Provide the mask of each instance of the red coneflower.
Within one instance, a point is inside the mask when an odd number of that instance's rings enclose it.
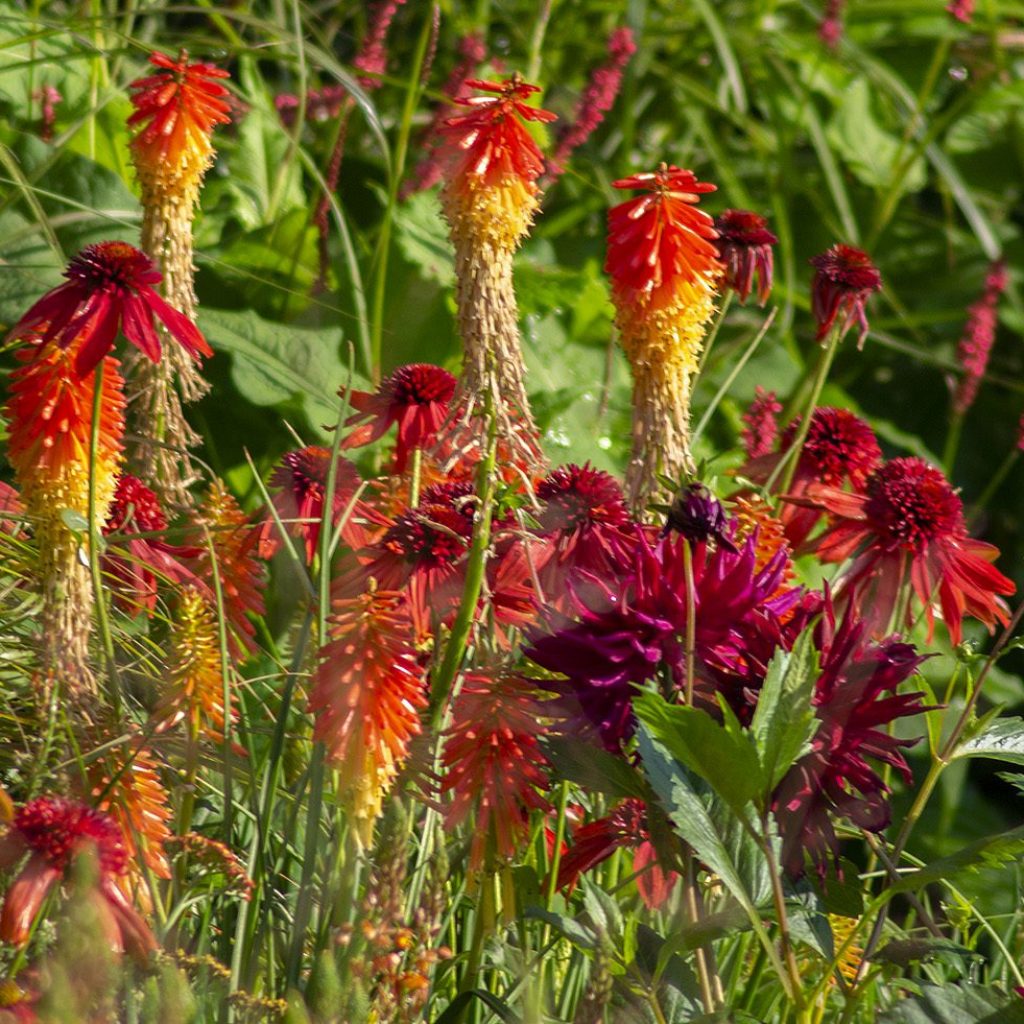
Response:
[[[631,798],[622,802],[608,815],[590,822],[574,831],[572,844],[560,861],[557,883],[558,889],[573,888],[581,875],[589,871],[607,859],[618,849],[633,849],[633,870],[639,873],[635,882],[646,907],[653,910],[659,909],[669,897],[679,877],[674,870],[665,871],[659,866],[649,832],[646,805],[642,800]]]
[[[123,611],[134,617],[142,611],[152,614],[156,606],[157,588],[160,581],[180,583],[194,579],[194,574],[182,560],[197,556],[197,549],[175,546],[158,536],[138,536],[142,534],[158,534],[167,529],[167,521],[156,494],[136,477],[123,473],[119,478],[103,531],[107,543],[102,562],[103,572],[115,580],[115,599]]]
[[[60,797],[39,797],[17,809],[11,826],[0,839],[0,868],[11,869],[27,854],[29,858],[7,890],[0,915],[0,938],[14,945],[23,945],[29,938],[33,923],[50,891],[64,879],[76,858],[91,849],[96,853],[99,877],[91,898],[112,948],[119,952],[127,951],[143,959],[156,948],[156,942],[149,928],[123,894],[118,883],[127,870],[128,857],[120,829],[108,815],[77,802]]]
[[[787,495],[790,500],[802,498],[811,486],[818,484],[834,488],[849,487],[858,492],[863,491],[870,475],[882,464],[882,453],[873,430],[868,423],[846,409],[819,406],[814,412]],[[792,500],[782,505],[780,517],[785,525],[787,540],[795,548],[803,544],[821,517],[821,510]],[[786,457],[799,430],[799,420],[793,420],[785,430],[778,452],[752,459],[738,471],[757,483],[764,483],[772,477],[780,461]]]
[[[903,587],[909,586],[933,628],[935,596],[954,645],[961,641],[961,623],[965,614],[978,619],[992,630],[997,622],[1006,623],[1009,617],[1002,597],[1015,593],[1015,585],[991,564],[998,556],[998,548],[968,536],[961,500],[942,472],[916,457],[901,457],[886,463],[868,479],[865,494],[851,494],[830,486],[811,486],[806,499],[830,515],[832,524],[811,547],[823,562],[852,562],[842,572],[834,590],[838,599],[864,618],[872,635],[879,636],[913,622],[912,602],[907,602],[905,622],[890,624]]]
[[[745,303],[754,286],[755,274],[758,282],[757,293],[759,305],[764,306],[771,292],[773,277],[773,247],[779,240],[768,228],[766,218],[750,211],[729,209],[717,216],[714,222],[719,237],[715,243],[719,259],[724,266],[723,284],[735,292],[741,303]]]
[[[34,304],[12,328],[9,338],[37,337],[44,344],[55,339],[61,348],[66,348],[77,340],[75,370],[81,378],[88,375],[111,350],[119,332],[155,363],[161,358],[161,343],[153,321],[154,315],[194,358],[213,355],[203,336],[190,320],[165,302],[151,286],[161,281],[161,275],[147,255],[126,242],[110,241],[88,246],[72,259],[64,273],[69,282],[50,291]]]
[[[472,836],[469,858],[470,871],[492,868],[514,857],[528,830],[530,810],[551,810],[543,793],[549,786],[548,763],[537,740],[544,730],[541,720],[548,714],[532,683],[508,672],[478,670],[467,674],[452,710],[453,722],[445,737],[442,759],[445,770],[440,792],[453,795],[445,815],[446,828],[455,828],[472,817]]]
[[[968,320],[958,346],[957,357],[963,373],[953,394],[953,410],[955,415],[963,417],[974,403],[986,370],[997,327],[997,313],[999,299],[1006,287],[1007,279],[1005,264],[1001,261],[995,261],[990,267],[987,275],[983,295],[968,309]]]
[[[865,307],[866,300],[882,286],[881,275],[865,251],[840,243],[809,260],[815,271],[811,287],[812,310],[817,322],[816,340],[822,341],[842,314],[839,330],[844,334],[855,322],[859,324],[858,348],[862,347],[869,328]]]
[[[616,188],[642,190],[647,193],[610,209],[608,217],[608,247],[605,268],[611,277],[617,327],[633,373],[633,451],[627,472],[626,494],[634,511],[640,511],[660,491],[659,476],[677,478],[692,467],[689,446],[689,405],[692,382],[697,372],[705,325],[712,313],[716,282],[722,271],[713,242],[716,236],[711,216],[696,208],[701,195],[716,190],[714,185],[698,182],[693,172],[664,164],[657,172],[636,175],[613,183]]]
[[[566,587],[580,569],[602,577],[618,572],[633,541],[632,522],[619,484],[612,476],[586,463],[582,466],[571,464],[557,468],[537,485],[536,495],[541,507],[535,514],[539,535],[545,540],[537,552],[537,568],[544,595],[548,601],[559,603],[567,594]]]
[[[921,704],[922,692],[895,694],[899,685],[913,674],[924,660],[912,646],[892,637],[876,644],[866,641],[864,624],[848,615],[837,631],[826,614],[819,643],[822,654],[821,673],[815,685],[813,704],[818,723],[810,751],[789,770],[773,797],[773,807],[783,839],[783,861],[790,876],[802,875],[807,857],[824,874],[829,856],[839,858],[839,844],[831,818],[844,818],[856,826],[877,833],[889,825],[888,786],[867,759],[893,767],[910,783],[912,774],[900,748],[910,747],[917,741],[896,738],[884,727],[895,720],[930,710]]]
[[[319,549],[321,522],[331,457],[330,448],[312,445],[285,454],[270,479],[270,487],[278,489],[272,503],[283,525],[291,535],[302,540],[307,562],[311,563]],[[362,482],[355,466],[344,457],[337,460],[332,523],[337,524],[350,505]],[[269,513],[259,528],[259,556],[270,559],[277,550],[280,542],[277,525]],[[363,516],[357,503],[342,528],[342,537],[350,547],[357,548],[366,543],[365,530],[358,520]]]
[[[742,441],[748,461],[771,454],[779,435],[778,414],[782,412],[783,406],[777,399],[776,392],[766,390],[757,384],[754,399],[742,418],[745,425],[742,434]]]
[[[561,176],[572,153],[584,143],[603,121],[606,113],[611,109],[620,90],[624,72],[636,50],[636,45],[631,28],[623,27],[613,31],[607,42],[608,60],[594,71],[576,107],[573,119],[562,130],[559,134],[554,152],[549,162],[549,179],[554,180]]]
[[[529,227],[540,201],[537,179],[545,166],[540,152],[524,123],[554,121],[554,115],[524,102],[540,90],[516,74],[504,82],[469,80],[467,86],[495,95],[459,97],[453,101],[469,111],[448,119],[441,130],[447,166],[441,200],[455,250],[457,318],[463,343],[463,366],[454,404],[466,419],[489,403],[497,420],[498,437],[526,459],[537,462],[539,451],[524,382],[524,369],[512,272],[513,255]]]
[[[336,601],[330,623],[331,641],[322,649],[309,698],[309,708],[314,720],[314,738],[325,743],[330,761],[339,771],[341,791],[352,810],[362,840],[368,844],[384,796],[408,755],[411,739],[421,731],[419,714],[427,702],[411,618],[403,595],[394,591],[372,590],[357,597]]]
[[[371,443],[384,435],[393,424],[398,424],[392,470],[397,473],[404,473],[412,450],[431,447],[446,419],[456,386],[456,378],[443,368],[430,364],[410,364],[399,368],[382,381],[376,392],[352,391],[349,404],[357,411],[347,422],[346,426],[357,426],[344,440],[342,447],[351,448]]]

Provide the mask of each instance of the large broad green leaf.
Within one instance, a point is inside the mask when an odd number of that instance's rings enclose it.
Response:
[[[799,636],[790,651],[777,651],[770,664],[750,727],[755,739],[768,791],[774,790],[788,770],[809,748],[816,728],[816,721],[811,702],[818,673],[817,659],[813,644],[812,630],[807,629]]]
[[[556,769],[557,776],[577,784],[590,792],[600,792],[617,799],[636,797],[644,799],[649,798],[649,790],[642,776],[624,760],[596,746],[566,737],[549,737],[542,740],[545,752]]]
[[[964,742],[955,752],[954,758],[984,757],[1020,765],[1024,765],[1024,718],[1000,718],[978,735]]]
[[[725,724],[721,725],[706,712],[695,707],[670,705],[657,693],[645,693],[633,702],[637,718],[646,725],[652,737],[664,744],[674,757],[708,784],[737,814],[741,814],[753,798],[765,791],[765,779],[752,738],[727,716]]]
[[[973,985],[936,985],[923,983],[920,994],[902,1001],[879,1018],[879,1024],[1024,1024],[1024,1000],[996,989]]]
[[[926,885],[953,878],[962,871],[983,866],[1000,866],[1024,856],[1024,825],[1011,830],[981,839],[948,856],[939,859],[912,873],[903,875],[886,890],[892,894],[916,890]]]
[[[394,213],[395,239],[404,256],[417,268],[421,276],[444,287],[453,286],[455,279],[453,250],[448,237],[448,228],[444,221],[436,191],[432,190],[416,194],[397,206]]]
[[[215,353],[228,353],[232,359],[231,377],[240,393],[249,401],[258,406],[275,406],[298,402],[312,429],[319,430],[333,426],[338,414],[338,391],[347,383],[347,363],[341,355],[341,329],[313,330],[266,321],[253,313],[204,309],[200,312],[199,323]],[[368,387],[364,380],[357,378],[352,383],[357,388]]]

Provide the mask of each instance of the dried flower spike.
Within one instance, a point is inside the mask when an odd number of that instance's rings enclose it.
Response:
[[[716,282],[723,271],[713,241],[717,237],[711,217],[696,207],[701,195],[716,190],[714,185],[699,182],[691,171],[664,165],[657,171],[613,182],[616,188],[643,190],[646,194],[620,204],[609,211],[608,250],[605,268],[612,278],[612,292],[620,338],[633,370],[633,451],[627,471],[626,494],[634,511],[640,511],[660,493],[659,475],[677,478],[693,470],[689,437],[689,405],[706,323],[713,313]]]
[[[867,299],[882,286],[881,275],[865,251],[841,243],[812,258],[810,262],[816,269],[812,284],[812,309],[817,322],[816,340],[822,341],[838,321],[839,330],[844,334],[855,322],[859,325],[858,348],[862,347],[869,328],[865,307]]]
[[[466,85],[493,95],[458,98],[454,102],[470,111],[448,119],[442,129],[447,169],[441,199],[455,249],[458,319],[464,353],[462,373],[453,403],[465,422],[489,403],[497,419],[498,438],[527,461],[536,462],[539,451],[524,382],[524,369],[512,272],[512,256],[529,228],[540,199],[536,182],[543,169],[543,158],[523,122],[551,122],[555,115],[524,102],[540,90],[515,75],[501,83],[471,80]]]

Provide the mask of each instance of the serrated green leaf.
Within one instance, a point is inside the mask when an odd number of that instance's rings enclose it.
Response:
[[[1024,1000],[996,989],[974,985],[936,985],[923,982],[920,994],[903,1000],[879,1017],[879,1024],[1024,1024]]]
[[[1024,856],[1024,825],[1014,829],[981,839],[948,856],[939,859],[912,873],[903,875],[889,887],[888,892],[892,894],[916,890],[924,886],[947,879],[951,879],[961,872],[981,866],[999,866]]]
[[[642,774],[621,758],[591,744],[581,742],[577,739],[555,736],[542,738],[545,754],[554,766],[559,777],[583,787],[586,791],[603,793],[617,799],[633,797],[645,799],[651,795]]]
[[[446,288],[455,282],[454,255],[436,191],[428,191],[416,194],[397,206],[394,211],[394,221],[395,239],[404,256],[418,269],[421,276]]]
[[[1024,718],[999,718],[982,731],[959,746],[952,759],[982,757],[1017,764],[1024,765]]]

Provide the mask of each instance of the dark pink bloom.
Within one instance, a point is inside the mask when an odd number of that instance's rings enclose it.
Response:
[[[147,254],[124,242],[110,241],[88,246],[72,259],[64,273],[68,281],[47,293],[32,306],[13,327],[9,337],[17,339],[36,335],[43,344],[55,339],[63,349],[77,339],[82,342],[74,364],[80,377],[86,377],[111,350],[119,332],[154,362],[161,359],[161,344],[153,320],[154,315],[193,358],[213,355],[200,331],[188,318],[168,304],[152,287],[163,279]]]
[[[819,37],[824,44],[831,49],[835,49],[838,45],[843,32],[842,17],[846,0],[827,0],[821,21],[819,25]]]
[[[548,173],[553,181],[562,174],[572,153],[584,143],[603,121],[606,113],[611,109],[620,90],[624,71],[636,50],[636,46],[631,29],[623,26],[612,33],[607,43],[608,60],[594,71],[577,105],[573,119],[560,130],[554,151],[549,161]]]
[[[359,52],[352,63],[362,74],[357,81],[365,89],[376,89],[381,83],[381,78],[386,71],[387,59],[386,37],[400,6],[404,4],[406,0],[378,0],[372,11],[366,36]]]
[[[867,298],[882,287],[881,275],[866,253],[854,247],[840,243],[810,260],[816,270],[812,284],[812,311],[818,323],[816,337],[819,342],[826,337],[838,317],[842,315],[840,330],[845,333],[856,321],[860,327],[858,346],[862,346],[869,328],[865,308]]]
[[[119,885],[128,868],[128,855],[120,828],[111,817],[84,804],[60,797],[40,797],[29,802],[16,811],[10,827],[0,839],[0,869],[11,869],[28,856],[19,872],[7,890],[0,915],[0,938],[18,947],[28,941],[32,926],[48,894],[65,876],[78,856],[92,848],[96,856],[99,876],[92,898],[110,946],[118,952],[127,951],[139,957],[145,957],[156,948],[156,941],[147,925],[127,900]]]
[[[963,23],[970,23],[973,17],[974,12],[975,0],[951,0],[946,7],[946,11],[957,20]]]
[[[998,302],[1007,284],[1006,268],[1002,261],[996,261],[990,267],[987,275],[983,295],[968,309],[968,317],[963,336],[959,343],[957,355],[963,373],[956,387],[953,398],[953,409],[956,414],[962,416],[968,411],[975,401],[986,370],[997,327]]]
[[[753,460],[768,455],[773,451],[779,435],[778,416],[783,408],[774,391],[767,391],[757,384],[754,399],[742,418],[745,425],[742,434],[742,441],[748,460]]]
[[[727,210],[714,219],[719,238],[715,241],[719,259],[725,267],[724,285],[734,291],[743,304],[753,289],[755,273],[758,280],[758,303],[763,307],[770,294],[773,277],[773,247],[779,240],[768,228],[766,219],[755,213],[743,210]]]
[[[870,761],[894,767],[910,784],[911,772],[900,750],[917,742],[894,737],[884,727],[895,720],[929,710],[921,704],[922,692],[897,695],[897,687],[914,673],[925,658],[894,636],[877,643],[868,642],[864,624],[848,616],[837,631],[828,613],[820,632],[821,672],[814,689],[813,706],[819,723],[809,753],[792,767],[774,794],[773,807],[783,839],[783,862],[791,877],[803,874],[806,857],[823,873],[829,856],[838,859],[839,845],[832,819],[836,817],[873,832],[880,832],[890,822],[889,787]]]
[[[56,119],[56,106],[61,103],[63,98],[59,90],[51,85],[45,85],[33,93],[33,98],[40,101],[41,116],[40,123],[40,138],[47,142],[51,141]]]

